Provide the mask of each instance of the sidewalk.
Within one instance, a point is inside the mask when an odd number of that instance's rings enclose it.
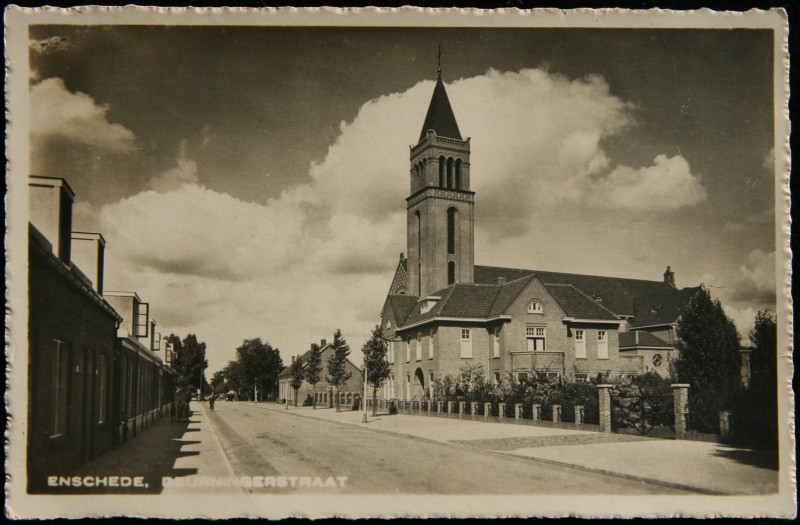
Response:
[[[168,417],[162,418],[151,427],[134,437],[130,436],[128,441],[89,462],[78,469],[73,476],[114,476],[134,478],[143,477],[144,487],[103,487],[57,490],[64,493],[105,494],[179,494],[198,491],[191,485],[202,477],[228,477],[234,474],[222,449],[207,415],[208,408],[204,403],[192,402],[191,407],[192,413],[189,422],[171,422]],[[238,493],[243,489],[227,488],[204,489],[225,493]]]
[[[479,448],[587,470],[693,490],[710,494],[765,494],[778,492],[778,471],[769,467],[773,459],[762,453],[715,443],[681,440],[668,440],[612,433],[605,433],[524,425],[492,423],[478,420],[441,418],[435,416],[385,415],[372,416],[370,410],[367,425],[362,424],[363,412],[348,410],[337,413],[335,409],[303,407],[290,407],[286,411],[283,405],[259,404],[259,408],[284,411],[295,415],[365,426],[370,429]]]

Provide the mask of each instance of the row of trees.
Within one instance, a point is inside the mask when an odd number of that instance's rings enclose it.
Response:
[[[227,366],[213,375],[211,382],[215,392],[235,392],[238,399],[250,399],[251,395],[262,399],[270,397],[276,383],[278,374],[285,368],[282,361],[278,348],[273,348],[269,342],[264,342],[259,338],[247,339],[236,349],[236,359],[229,362]]]

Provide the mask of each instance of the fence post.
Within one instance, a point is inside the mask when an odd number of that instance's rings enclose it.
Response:
[[[500,404],[499,402],[498,416],[501,418],[505,418],[505,408],[506,404],[505,402],[501,402]]]
[[[608,433],[611,432],[611,406],[610,391],[613,385],[607,384],[597,384],[599,400],[599,423],[600,431]]]
[[[442,401],[438,401],[437,404],[437,415],[440,415],[442,412],[442,407],[443,403]]]
[[[465,403],[464,401],[460,401],[459,404],[459,417],[460,419],[463,415],[465,410]]]
[[[561,405],[552,405],[552,422],[557,423],[561,422]]]
[[[684,439],[686,434],[687,428],[686,414],[688,413],[688,396],[689,384],[672,384],[673,394],[674,418],[675,418],[674,425],[676,439]]]
[[[452,414],[454,410],[454,408],[455,402],[451,401],[448,401],[448,414]]]
[[[515,406],[515,422],[519,422],[521,418],[521,409],[522,405],[519,403],[517,403],[513,406]]]
[[[471,401],[471,418],[475,418],[477,415],[477,411],[478,403],[473,401],[472,403]]]
[[[583,405],[575,405],[574,410],[575,408],[575,423],[579,425],[583,423],[584,415],[584,409]]]
[[[532,404],[532,420],[535,421],[539,421],[541,418],[541,405],[537,403],[533,403],[535,404]]]
[[[727,410],[719,411],[719,419],[720,437],[726,437],[731,434],[730,423],[732,412]]]
[[[484,418],[486,419],[490,416],[491,410],[491,403],[487,402],[486,402],[484,404]]]

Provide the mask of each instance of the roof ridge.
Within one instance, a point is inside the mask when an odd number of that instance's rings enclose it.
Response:
[[[499,266],[475,265],[485,268],[524,272],[528,272],[532,274],[543,273],[556,274],[570,276],[574,276],[598,278],[630,281],[655,284],[668,284],[659,280],[639,279],[626,277],[622,277],[602,275],[597,275],[581,273],[574,273],[549,270],[537,270]]]
[[[535,274],[531,274],[513,280],[505,282],[498,287],[498,292],[495,297],[489,310],[491,312],[493,311],[496,304],[503,290],[509,285],[525,279],[533,280],[535,278],[539,279]],[[525,287],[522,287],[514,299],[515,300],[524,291]],[[507,308],[503,311],[507,310]]]

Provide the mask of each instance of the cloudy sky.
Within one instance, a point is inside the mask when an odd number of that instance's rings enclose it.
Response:
[[[758,308],[775,308],[775,279],[772,63],[772,32],[752,30],[680,30],[324,28],[101,26],[39,25],[30,28],[31,164],[33,174],[66,178],[76,192],[75,229],[101,232],[107,239],[106,290],[133,290],[148,302],[162,332],[195,333],[209,345],[209,374],[225,365],[244,338],[260,337],[280,348],[285,360],[341,327],[359,363],[359,349],[378,317],[400,253],[406,251],[404,198],[408,195],[408,147],[418,138],[436,78],[437,44],[443,47],[443,76],[462,134],[472,138],[471,178],[476,197],[476,263],[659,280],[669,264],[680,287],[707,284],[745,335]]]

